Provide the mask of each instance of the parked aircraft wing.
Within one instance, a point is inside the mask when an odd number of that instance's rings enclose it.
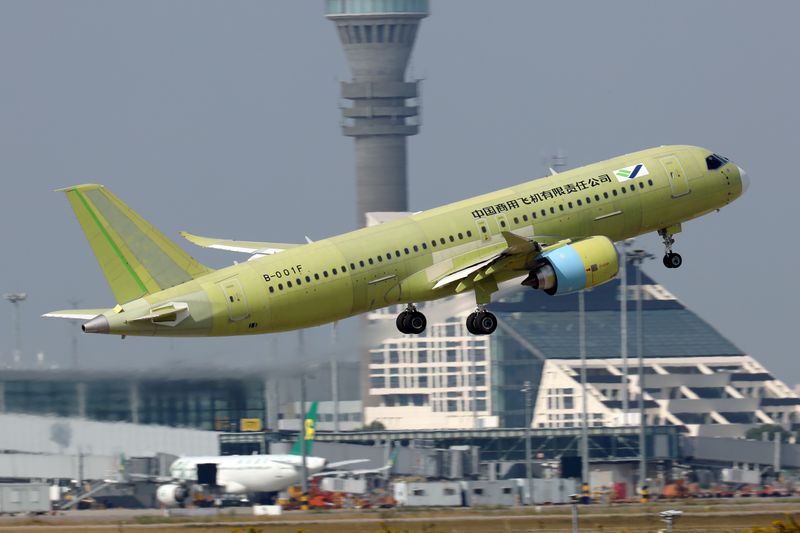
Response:
[[[299,244],[247,241],[213,238],[194,235],[181,230],[180,234],[186,239],[194,244],[203,247],[236,252],[264,255],[270,255],[281,252],[287,249],[302,245]]]

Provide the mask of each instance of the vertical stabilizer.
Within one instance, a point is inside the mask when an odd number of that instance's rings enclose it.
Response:
[[[118,303],[125,303],[148,294],[177,285],[213,271],[198,262],[101,185],[87,184],[61,189],[69,201]]]
[[[316,423],[318,402],[314,401],[310,406],[303,424],[303,429],[290,453],[293,455],[302,455],[302,445],[305,441],[306,450],[305,448],[306,454],[310,456],[316,432],[315,427]]]

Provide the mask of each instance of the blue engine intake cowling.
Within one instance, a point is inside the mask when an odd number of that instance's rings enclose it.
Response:
[[[551,295],[567,294],[602,284],[614,278],[618,270],[618,258],[616,249],[610,239],[604,236],[595,236],[543,252],[537,259],[540,263],[521,284],[541,290]]]

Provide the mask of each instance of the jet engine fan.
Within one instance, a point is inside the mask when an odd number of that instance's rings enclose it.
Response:
[[[618,271],[618,258],[616,249],[610,239],[604,236],[594,236],[544,252],[537,259],[537,265],[529,274],[522,284],[545,292],[551,295],[567,294],[602,284],[614,278]]]
[[[184,486],[177,484],[166,484],[158,487],[156,493],[157,500],[162,504],[168,507],[177,507],[183,504],[185,499],[188,497],[188,491]]]

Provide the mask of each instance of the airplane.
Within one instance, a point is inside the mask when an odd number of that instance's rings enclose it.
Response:
[[[81,326],[86,333],[151,336],[222,336],[280,332],[325,324],[387,306],[404,305],[395,322],[400,333],[421,334],[428,322],[415,304],[466,292],[474,292],[477,309],[466,318],[467,331],[476,335],[492,334],[498,319],[486,308],[501,282],[523,277],[522,284],[555,296],[595,287],[616,277],[619,259],[613,242],[656,231],[665,245],[664,265],[669,268],[681,267],[682,257],[673,251],[674,237],[686,222],[724,207],[743,194],[750,182],[746,172],[728,159],[701,147],[671,145],[644,150],[552,175],[373,226],[301,245],[201,237],[183,232],[183,237],[200,246],[249,253],[252,260],[215,270],[200,264],[101,185],[88,184],[59,189],[66,194],[118,303],[112,308],[54,311],[43,316],[88,320]]]
[[[308,477],[323,473],[326,468],[339,468],[344,466],[369,461],[365,459],[357,459],[328,463],[326,458],[310,455],[315,434],[317,403],[313,401],[305,418],[303,434],[299,437],[289,454],[264,454],[196,457],[181,457],[171,464],[169,476],[159,477],[128,475],[132,479],[138,478],[149,481],[164,482],[157,488],[156,497],[160,503],[169,507],[180,506],[190,497],[193,485],[206,485],[222,494],[246,495],[253,501],[272,502],[276,493],[302,481],[302,445],[306,446],[306,468]]]

